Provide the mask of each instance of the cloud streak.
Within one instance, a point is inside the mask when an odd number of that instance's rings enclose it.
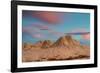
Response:
[[[90,38],[90,32],[88,32],[84,29],[79,30],[79,29],[72,31],[68,33],[59,32],[54,30],[46,25],[38,24],[33,24],[27,27],[23,27],[23,32],[33,37],[34,38],[38,38],[42,39],[48,37],[49,37],[46,33],[42,34],[44,33],[40,32],[45,30],[49,33],[48,34],[54,35],[52,36],[60,37],[66,35],[73,35],[71,36],[75,35],[79,35],[82,36],[82,39],[87,40],[91,39]]]
[[[90,40],[90,32],[87,32],[86,29],[82,28],[78,28],[74,30],[69,33],[65,33],[65,34],[72,35],[79,35],[83,38],[82,39],[86,40]]]
[[[38,18],[43,21],[51,24],[55,24],[60,22],[61,20],[61,15],[58,13],[54,12],[42,11],[38,12],[40,11],[36,12],[33,12],[32,16],[33,14],[33,18],[34,17]]]
[[[90,34],[84,34],[86,35],[82,35],[83,39],[88,40],[90,40]]]
[[[22,28],[22,32],[34,38],[36,38],[41,39],[45,37],[43,36],[45,35],[41,34],[40,30],[36,29],[31,26],[27,26],[29,27],[24,27]]]
[[[71,35],[86,35],[90,33],[91,32],[72,32],[70,33],[66,33],[64,34]]]
[[[32,27],[35,27],[41,30],[49,30],[49,27],[47,25],[39,24],[32,24]]]

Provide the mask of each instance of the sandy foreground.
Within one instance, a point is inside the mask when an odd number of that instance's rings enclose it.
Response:
[[[60,37],[57,41],[53,42],[50,40],[48,40],[40,41],[34,44],[26,44],[28,43],[24,44],[26,43],[23,44],[22,53],[22,62],[26,62],[41,61],[45,61],[60,60],[65,60],[80,59],[88,59],[90,56],[90,47],[82,44],[80,44],[80,42],[74,39],[70,36],[62,36],[64,37]]]
[[[66,60],[81,59],[89,59],[90,55],[90,49],[89,48],[85,48],[73,47],[65,48],[67,47],[62,47],[58,48],[60,47],[50,48],[38,48],[34,47],[36,48],[33,47],[33,48],[25,50],[22,51],[22,62],[26,62],[41,61],[45,61],[60,60]]]

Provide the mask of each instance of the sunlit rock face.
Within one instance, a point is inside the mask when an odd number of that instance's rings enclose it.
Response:
[[[89,59],[90,55],[90,47],[82,44],[80,44],[80,42],[72,38],[70,35],[68,35],[60,37],[57,41],[53,42],[50,40],[39,41],[34,44],[29,44],[25,43],[23,44],[23,48],[22,53],[23,51],[22,56],[22,60],[23,62],[27,62],[42,61],[46,61],[61,60],[66,60],[81,59]]]

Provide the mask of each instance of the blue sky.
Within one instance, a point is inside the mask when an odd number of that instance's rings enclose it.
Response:
[[[76,32],[82,31],[83,32],[90,32],[90,14],[88,13],[83,13],[67,12],[53,12],[54,14],[58,14],[54,16],[57,17],[55,16],[59,16],[60,20],[60,22],[58,23],[51,23],[47,21],[46,20],[45,13],[44,16],[40,15],[39,17],[39,15],[37,16],[33,15],[37,12],[38,14],[38,11],[28,11],[24,10],[22,13],[22,28],[26,30],[24,31],[22,36],[23,42],[29,42],[33,43],[40,40],[54,40],[54,41],[58,39],[60,37],[65,35],[65,33]],[[78,40],[81,41],[85,40],[80,36],[82,35],[73,35],[73,39],[74,38]],[[50,19],[53,19],[50,15],[49,13],[48,18],[50,17]],[[41,28],[45,28],[46,29],[41,29]],[[44,14],[42,13],[40,12],[40,14]],[[43,19],[44,17],[44,21]],[[56,20],[55,18],[54,20]]]

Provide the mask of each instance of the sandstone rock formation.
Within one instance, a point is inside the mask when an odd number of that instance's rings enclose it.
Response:
[[[53,47],[56,46],[54,47],[59,46],[72,46],[79,45],[81,44],[77,41],[71,38],[73,37],[70,36],[65,36],[61,37],[52,45]]]
[[[49,40],[45,40],[42,44],[41,48],[49,48],[53,43]]]
[[[85,45],[80,44],[80,42],[72,38],[71,36],[67,35],[68,36],[63,36],[59,38],[56,42],[53,42],[49,40],[39,41],[37,43],[33,44],[26,44],[26,43],[22,45],[24,46],[22,52],[22,61],[25,62],[41,61],[45,61],[60,60],[65,60],[80,59],[86,59],[90,57],[90,47]]]

